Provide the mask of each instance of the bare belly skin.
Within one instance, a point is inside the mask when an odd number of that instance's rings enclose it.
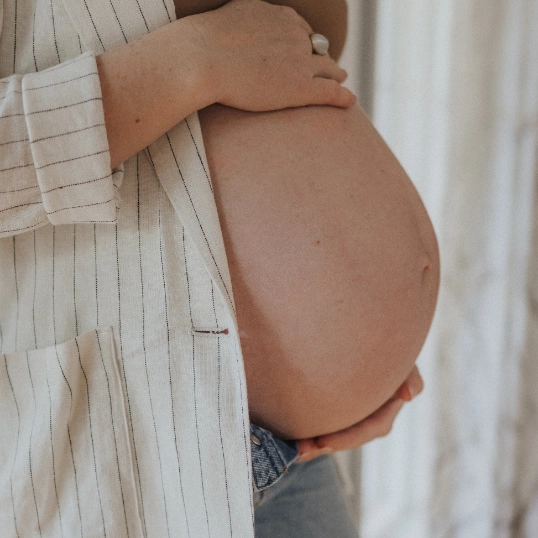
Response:
[[[285,438],[308,438],[340,430],[366,417],[388,400],[411,371],[431,324],[439,286],[439,258],[434,230],[418,194],[399,163],[358,106],[345,110],[328,107],[307,107],[267,113],[250,113],[215,105],[199,112],[231,274],[246,372],[251,419]]]

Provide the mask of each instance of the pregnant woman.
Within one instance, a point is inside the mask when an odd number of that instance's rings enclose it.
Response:
[[[393,396],[408,377],[417,375],[414,364],[433,318],[439,283],[439,262],[435,236],[425,209],[411,182],[358,106],[343,110],[325,107],[310,107],[260,114],[253,114],[214,105],[200,114],[232,277],[247,380],[251,421],[284,439],[315,439],[323,446],[333,448],[344,431],[387,406],[394,405]],[[260,536],[354,536],[340,493],[336,489],[329,458],[291,466],[281,482],[254,497],[259,504],[255,513]]]
[[[253,506],[257,536],[354,536],[331,459],[321,453],[357,446],[387,432],[401,406],[423,387],[414,363],[430,324],[438,287],[438,253],[429,218],[407,176],[341,83],[346,75],[328,55],[312,54],[312,27],[294,11],[255,0],[225,2],[132,0],[88,2],[81,0],[41,0],[23,4],[7,0],[2,3],[0,98],[0,524],[1,536],[191,536],[253,536]],[[312,1],[293,4],[318,32],[328,35],[336,55],[343,44],[346,5],[335,1],[321,11]]]

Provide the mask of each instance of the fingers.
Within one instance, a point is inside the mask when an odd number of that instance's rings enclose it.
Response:
[[[402,399],[394,397],[371,415],[355,425],[340,431],[313,439],[300,440],[298,443],[300,455],[297,461],[307,461],[321,455],[342,450],[357,448],[379,437],[387,436],[391,429],[394,421],[398,413],[405,403]]]
[[[207,77],[205,86],[211,89],[211,100],[225,105],[249,111],[265,111],[319,104],[346,108],[356,102],[356,98],[349,90],[339,86],[348,76],[328,55],[313,55],[310,37],[313,31],[309,24],[293,8],[255,0],[232,0],[220,8],[190,18],[199,38],[202,60],[200,69]]]
[[[333,105],[345,108],[355,103],[357,99],[352,92],[340,86],[348,77],[347,72],[338,65],[328,54],[324,55],[318,55],[311,52],[311,60],[315,79],[324,79],[337,82],[338,86],[329,81],[329,83],[314,81],[314,95],[319,101],[311,104],[320,104]],[[307,32],[310,50],[312,45],[310,40],[310,36],[313,32],[312,28],[300,15],[296,14],[299,25],[303,27]],[[289,8],[293,12],[293,8]]]
[[[298,446],[300,455],[297,461],[301,462],[310,460],[320,455],[320,449],[317,445],[315,439],[304,439],[298,441]]]
[[[327,78],[315,77],[312,84],[311,104],[336,106],[342,108],[346,108],[356,103],[357,97],[348,89],[340,85],[336,80]]]
[[[406,401],[409,401],[417,395],[423,390],[424,386],[424,382],[419,372],[417,367],[415,366],[409,376],[399,388],[396,394],[402,399]]]
[[[312,88],[312,99],[316,102],[312,104],[339,106],[338,107],[346,108],[354,104],[357,100],[356,96],[348,89],[341,86],[348,76],[346,71],[339,66],[327,55],[322,56],[313,54],[311,60],[314,71],[314,76]]]
[[[309,461],[313,459],[322,455],[329,454],[333,452],[332,448],[328,447],[325,448],[301,449],[301,441],[299,444],[300,457],[296,461],[300,462],[304,462]]]
[[[409,401],[421,392],[424,387],[424,382],[416,365],[392,398],[376,411],[360,422],[344,430],[312,439],[305,439],[298,442],[300,454],[298,461],[307,461],[321,455],[341,450],[346,450],[359,447],[379,437],[387,436],[390,432],[395,419],[405,402]]]
[[[336,80],[340,84],[344,82],[347,78],[347,72],[343,69],[328,55],[320,56],[322,55],[312,54],[312,62],[315,76],[317,77]]]
[[[359,423],[348,428],[332,434],[325,435],[315,439],[302,440],[298,442],[300,455],[297,461],[308,461],[321,455],[343,450],[357,448],[377,438],[385,436],[389,434],[396,416],[403,406],[405,402],[398,398],[394,397],[377,411]]]
[[[390,400],[374,413],[359,423],[347,429],[317,439],[317,444],[319,448],[324,448],[329,447],[334,451],[344,450],[359,447],[379,437],[383,437],[389,434],[396,416],[403,406],[405,402],[397,397]]]

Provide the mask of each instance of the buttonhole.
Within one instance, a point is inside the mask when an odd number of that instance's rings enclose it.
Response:
[[[210,334],[217,335],[222,334],[226,335],[229,334],[229,330],[226,328],[227,329],[219,330],[200,330],[194,329],[195,334],[196,333],[203,334]]]

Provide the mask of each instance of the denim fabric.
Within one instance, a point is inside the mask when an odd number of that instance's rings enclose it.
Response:
[[[358,532],[347,508],[342,483],[332,456],[326,454],[307,462],[295,462],[276,484],[262,491],[254,492],[255,520],[255,538],[358,538]]]
[[[276,483],[287,471],[289,466],[298,458],[299,452],[296,441],[284,441],[275,437],[271,432],[251,423],[250,428],[251,449],[252,453],[253,482],[253,487],[255,491],[261,491]]]

